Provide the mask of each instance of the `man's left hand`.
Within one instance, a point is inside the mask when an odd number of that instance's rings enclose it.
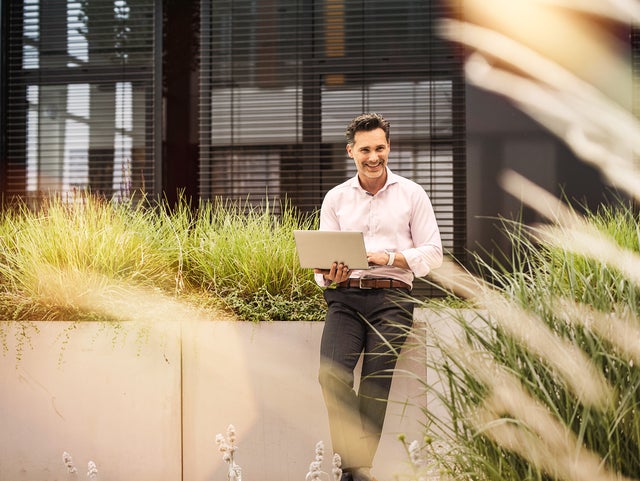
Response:
[[[367,258],[369,265],[387,265],[389,258],[389,254],[383,251],[379,252],[367,252]]]

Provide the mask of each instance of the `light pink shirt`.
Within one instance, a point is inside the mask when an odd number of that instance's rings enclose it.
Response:
[[[369,277],[381,277],[398,279],[412,286],[414,277],[423,277],[443,263],[443,253],[440,235],[432,205],[424,189],[415,182],[395,174],[387,168],[387,181],[380,191],[372,196],[362,188],[356,176],[328,191],[323,201],[320,216],[320,230],[363,231],[366,250],[372,252],[388,250],[402,253],[411,270],[388,266],[379,266],[369,270],[354,270],[351,274],[350,278]],[[321,286],[329,285],[320,273],[315,275],[316,281]]]

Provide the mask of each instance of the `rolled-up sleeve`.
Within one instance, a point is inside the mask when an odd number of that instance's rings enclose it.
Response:
[[[411,270],[416,277],[421,277],[425,276],[431,272],[431,270],[441,266],[443,261],[443,251],[441,238],[434,211],[431,203],[427,195],[423,192],[418,197],[414,203],[414,210],[411,220],[410,232],[414,247],[407,249],[401,251],[405,258]]]

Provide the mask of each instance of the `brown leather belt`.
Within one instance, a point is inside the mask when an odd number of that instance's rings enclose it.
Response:
[[[383,278],[353,278],[337,284],[337,287],[344,288],[376,289],[385,288],[397,288],[412,289],[409,285],[401,281],[393,279]]]

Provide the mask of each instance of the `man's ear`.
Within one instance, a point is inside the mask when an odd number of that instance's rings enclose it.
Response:
[[[346,150],[349,156],[349,157],[353,157],[352,152],[351,146],[350,144],[346,144]]]

